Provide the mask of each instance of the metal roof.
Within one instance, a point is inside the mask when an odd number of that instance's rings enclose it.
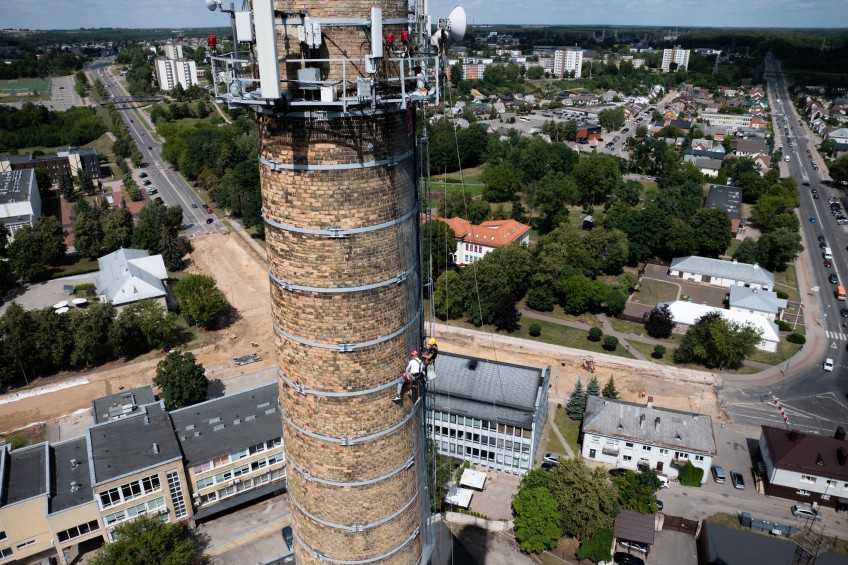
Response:
[[[782,309],[786,309],[788,304],[787,299],[780,299],[775,292],[748,287],[734,285],[730,287],[728,304],[731,308],[735,307],[767,313],[776,314]]]
[[[47,472],[48,468],[48,444],[44,442],[35,445],[12,450],[6,445],[4,450],[6,454],[2,460],[2,474],[0,480],[0,507],[7,506],[39,496],[47,494],[48,490]]]
[[[587,433],[636,441],[640,443],[715,455],[716,447],[710,416],[647,405],[607,399],[595,396],[588,396],[582,427],[583,434]]]
[[[704,207],[710,209],[724,210],[731,220],[739,220],[741,217],[741,189],[732,186],[728,186],[711,184]],[[718,163],[720,169],[721,162]]]
[[[278,401],[279,395],[278,386],[275,382],[240,393],[215,399],[170,412],[172,422],[187,465],[199,463],[220,455],[228,453],[275,438],[282,437],[282,422]]]
[[[725,261],[717,259],[695,256],[673,258],[669,270],[703,275],[745,282],[751,284],[774,286],[774,274],[754,264],[742,263],[735,261]]]
[[[433,368],[437,377],[428,384],[428,390],[434,394],[433,409],[507,424],[529,427],[536,413],[538,399],[545,393],[539,389],[545,385],[545,370],[452,354],[440,353]]]
[[[168,413],[161,402],[143,407],[137,415],[91,426],[88,431],[89,457],[92,463],[92,476],[95,484],[99,484],[177,459],[181,459],[182,455]]]
[[[51,446],[53,462],[55,482],[52,489],[48,514],[55,513],[93,501],[93,492],[91,482],[86,437],[82,436],[68,441]]]
[[[130,249],[120,249],[98,259],[99,271],[96,275],[96,285],[98,293],[105,295],[106,299],[116,305],[123,304],[149,298],[157,298],[167,295],[162,280],[168,277],[161,255],[150,256],[146,250]]]
[[[782,538],[758,534],[750,531],[734,529],[704,521],[700,539],[704,558],[698,562],[707,565],[749,565],[754,563],[791,564],[797,547],[793,542]],[[816,565],[848,565],[848,557],[830,551],[816,559]]]

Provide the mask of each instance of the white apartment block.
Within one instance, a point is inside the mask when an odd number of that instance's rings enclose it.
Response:
[[[567,50],[557,50],[554,54],[554,63],[553,74],[559,78],[574,71],[574,78],[580,78],[582,73],[583,50],[579,49],[569,49]]]
[[[675,46],[673,49],[663,49],[663,57],[661,66],[662,72],[670,72],[670,67],[671,63],[677,63],[677,70],[688,70],[688,65],[690,53],[688,49],[683,49],[679,46]]]
[[[699,120],[713,127],[748,128],[751,124],[753,116],[750,114],[726,114],[711,112],[704,112],[699,115]]]
[[[185,89],[193,85],[198,84],[197,71],[195,61],[184,59],[167,59],[157,59],[155,68],[158,82],[162,91],[171,91],[178,83]]]
[[[670,473],[669,468],[674,464],[683,464],[687,461],[704,470],[703,483],[707,480],[712,460],[716,454],[716,445],[710,416],[657,407],[650,402],[644,405],[592,396],[588,396],[582,424],[583,441],[581,454],[584,458],[627,469],[649,468],[661,473]]]

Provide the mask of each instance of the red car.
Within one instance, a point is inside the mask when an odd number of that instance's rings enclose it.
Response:
[[[214,211],[210,208],[206,208],[208,209],[206,210],[208,214],[212,214],[213,212]]]
[[[831,267],[832,265],[831,261],[829,260],[824,260],[823,262],[823,266],[827,268]]]

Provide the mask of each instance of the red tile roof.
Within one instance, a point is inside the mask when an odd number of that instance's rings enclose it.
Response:
[[[439,218],[439,220],[449,225],[453,230],[458,239],[491,247],[497,247],[509,244],[518,240],[531,229],[528,225],[522,224],[512,219],[487,221],[477,225],[472,224],[468,221],[458,217],[449,218]]]
[[[806,473],[835,479],[848,480],[848,441],[837,439],[832,437],[806,434],[798,431],[766,426],[762,426],[762,432],[774,467],[780,469],[801,473]]]

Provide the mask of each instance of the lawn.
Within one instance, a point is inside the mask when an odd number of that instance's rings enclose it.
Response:
[[[40,78],[24,78],[22,79],[18,79],[0,80],[0,92],[5,92],[12,91],[19,92],[23,91],[27,92],[38,91],[42,92],[47,91],[49,82],[48,79]]]
[[[68,276],[92,273],[98,271],[99,267],[96,259],[92,259],[84,258],[76,254],[66,254],[59,264],[48,268],[43,279],[46,280],[52,280]]]
[[[464,181],[466,185],[483,185],[482,178],[483,171],[482,167],[475,167],[462,170],[461,174],[457,171],[451,173],[435,174],[435,171],[431,171],[431,181],[435,184],[459,184]]]
[[[782,336],[777,348],[777,351],[773,353],[757,349],[748,359],[758,362],[765,363],[771,365],[777,365],[785,361],[797,353],[801,349],[801,345],[793,344],[787,341],[785,336]]]
[[[785,271],[774,273],[775,279],[775,291],[780,290],[788,294],[789,296],[789,301],[793,301],[797,303],[801,298],[798,287],[798,283],[796,269],[794,264],[790,264]]]
[[[567,414],[565,408],[556,408],[554,419],[556,425],[560,432],[565,438],[574,453],[578,454],[581,452],[579,443],[578,442],[580,426],[580,421],[572,420]]]
[[[633,300],[638,303],[653,306],[660,302],[673,301],[677,299],[680,289],[677,285],[667,282],[651,279],[643,278],[640,282],[639,288],[637,293],[633,295]]]

